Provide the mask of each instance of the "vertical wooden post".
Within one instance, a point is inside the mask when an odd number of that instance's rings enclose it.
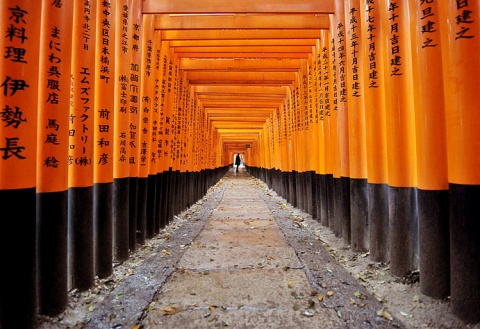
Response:
[[[338,26],[339,22],[338,15],[331,15],[331,28],[330,33],[332,40],[331,45],[331,85],[333,90],[334,100],[332,108],[329,115],[330,137],[329,141],[332,173],[331,192],[332,200],[330,201],[332,204],[332,227],[334,232],[337,237],[342,237],[343,229],[343,202],[342,198],[341,169],[338,114],[340,105],[342,98],[339,88],[341,87],[338,67],[341,60],[338,53],[339,49],[338,44],[338,40],[339,36],[344,39],[343,22],[340,26],[340,31]],[[344,48],[340,47],[344,57]],[[344,100],[346,100],[346,94]]]
[[[416,197],[416,188],[417,174],[416,169],[415,126],[413,101],[410,31],[408,6],[408,2],[388,1],[383,4],[383,23],[386,32],[384,36],[386,58],[385,62],[387,145],[389,199],[390,264],[390,268],[393,275],[402,276],[418,267],[418,232]]]
[[[451,301],[453,312],[464,321],[473,323],[480,322],[480,252],[480,176],[479,172],[480,162],[480,124],[478,106],[478,77],[480,73],[480,63],[478,59],[480,55],[480,5],[478,1],[449,1],[438,3],[440,11],[441,42],[442,48],[444,79],[448,167],[448,177],[450,193],[450,235]]]
[[[422,2],[410,1],[410,14],[413,19],[412,31],[413,79],[415,102],[416,143],[417,150],[418,180],[419,244],[420,268],[420,286],[422,293],[435,298],[446,298],[450,292],[449,220],[448,175],[447,163],[446,130],[444,100],[440,23],[438,7],[439,2]]]
[[[142,26],[143,26],[141,47],[142,51],[141,76],[140,114],[139,129],[139,140],[138,144],[139,148],[139,156],[138,203],[136,243],[143,245],[147,238],[147,223],[154,223],[155,210],[156,180],[156,163],[155,155],[151,156],[154,148],[152,137],[156,131],[157,125],[156,116],[153,112],[158,110],[158,104],[154,92],[155,82],[154,31],[154,15],[144,14]],[[150,233],[155,230],[150,229]],[[152,170],[154,166],[155,171]]]
[[[72,73],[70,115],[69,187],[69,208],[70,266],[72,277],[72,288],[76,288],[80,291],[86,290],[94,285],[93,213],[94,139],[95,69],[96,3],[74,0],[74,11],[72,47]]]
[[[70,84],[72,23],[73,13],[73,3],[69,2],[61,6],[42,1],[42,22],[40,40],[39,63],[40,61],[38,102],[37,177],[37,195],[38,249],[38,261],[39,313],[52,316],[57,315],[66,308],[68,295],[68,156],[70,89],[66,87]]]
[[[155,200],[150,200],[149,204],[155,204],[155,210],[147,216],[147,238],[150,238],[160,231],[160,218],[162,191],[162,184],[161,155],[162,150],[161,146],[163,130],[162,125],[162,119],[165,99],[164,88],[163,75],[165,71],[162,53],[161,31],[155,31],[154,40],[155,62],[155,85],[153,111],[152,144],[152,164],[150,170],[150,175],[155,177]],[[149,190],[153,189],[153,179],[150,179]],[[153,215],[153,220],[149,218]]]
[[[40,37],[41,2],[21,0],[7,0],[0,3],[0,27],[3,34],[0,40],[0,47],[3,55],[0,60],[0,111],[2,112],[0,128],[0,206],[8,211],[3,214],[0,223],[0,250],[4,264],[0,268],[0,328],[14,328],[18,327],[29,328],[35,326],[37,304],[36,263],[36,231],[35,194],[37,153],[36,149],[37,135],[37,110],[38,76],[39,65],[38,56]],[[17,243],[22,245],[21,249],[12,252],[10,239],[14,233],[17,238]]]
[[[364,99],[364,81],[363,77],[364,73],[365,61],[362,51],[361,29],[365,26],[361,24],[360,11],[360,0],[346,0],[345,2],[346,44],[347,79],[348,105],[349,154],[350,164],[350,200],[351,232],[351,247],[353,251],[367,251],[369,247],[368,224],[367,173],[366,148],[365,112]]]
[[[364,74],[366,144],[368,187],[368,213],[370,258],[374,261],[387,262],[389,258],[388,200],[388,185],[386,123],[384,70],[387,66],[384,62],[383,39],[384,29],[381,23],[381,8],[378,0],[372,1],[361,0],[361,20],[364,27],[362,31],[362,50],[365,59],[364,63],[369,65]]]
[[[335,200],[335,215],[341,228],[341,234],[346,245],[350,245],[351,239],[350,193],[350,170],[349,147],[349,136],[348,121],[349,113],[347,82],[347,54],[345,12],[345,0],[337,0],[335,3],[335,19],[336,23],[335,30],[336,36],[335,40],[336,44],[336,54],[337,84],[336,86],[338,94],[337,121],[338,149],[339,155],[338,160],[340,168],[336,189],[336,194],[339,198]]]
[[[130,4],[132,2],[127,0],[122,0],[117,2],[115,17],[116,22],[115,29],[115,93],[114,116],[114,166],[113,209],[113,256],[116,261],[122,262],[128,259],[129,253],[129,150],[128,144],[129,142],[129,124],[130,120],[129,115],[129,86],[131,51],[131,26],[130,22],[132,13]]]
[[[320,123],[319,127],[320,147],[319,153],[320,167],[320,204],[321,214],[320,216],[322,225],[331,227],[329,213],[331,209],[329,203],[330,198],[329,193],[328,183],[331,179],[331,162],[329,158],[330,146],[329,147],[330,131],[329,127],[330,113],[333,102],[333,91],[330,82],[331,77],[330,72],[330,48],[331,50],[330,41],[331,39],[329,30],[322,30],[320,35],[321,37],[320,41],[319,78],[319,117]]]
[[[129,222],[128,226],[129,236],[129,253],[133,252],[136,248],[137,215],[138,207],[138,198],[145,199],[146,190],[144,185],[141,186],[143,190],[139,191],[138,179],[140,160],[139,161],[141,148],[139,136],[140,135],[139,122],[141,107],[141,74],[142,70],[141,66],[142,56],[142,5],[141,0],[130,0],[130,13],[131,17],[128,36],[131,41],[130,45],[131,49],[131,55],[129,63],[129,83],[128,87],[129,95],[128,104],[129,126],[128,132],[129,176]]]
[[[329,15],[330,21],[328,50],[324,53],[328,53],[328,62],[329,78],[328,85],[324,86],[328,89],[329,97],[327,97],[329,104],[326,104],[324,125],[325,129],[325,143],[326,185],[327,201],[328,205],[327,209],[328,217],[328,226],[334,231],[336,231],[336,226],[334,212],[335,199],[334,196],[334,172],[335,158],[334,135],[333,114],[337,112],[338,97],[338,93],[336,89],[336,81],[337,77],[336,70],[335,48],[334,15]]]
[[[116,22],[114,18],[116,10],[116,1],[103,1],[97,8],[97,20],[95,86],[94,143],[94,219],[95,244],[96,274],[100,278],[105,278],[111,275],[113,271],[112,265],[113,257],[112,243],[113,239],[113,207],[112,202],[113,190],[114,146],[114,91],[115,79],[114,72],[115,50],[115,26]]]

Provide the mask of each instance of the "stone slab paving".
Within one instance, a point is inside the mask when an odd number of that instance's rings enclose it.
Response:
[[[110,293],[102,302],[98,303],[86,322],[80,328],[130,328],[134,329],[167,328],[327,328],[380,328],[391,329],[404,327],[396,320],[390,321],[376,314],[383,306],[374,298],[337,262],[314,236],[293,219],[284,205],[286,201],[277,196],[261,182],[245,173],[235,174],[231,171],[196,205],[191,218],[185,221],[179,229],[171,232],[171,237],[163,243],[159,244],[156,251],[136,268],[135,272]]]
[[[259,196],[251,179],[244,178],[227,182],[221,201],[213,211],[207,223],[180,260],[178,266],[181,270],[176,271],[161,289],[151,305],[152,309],[142,321],[143,328],[211,328],[220,327],[243,328],[340,328],[345,327],[334,310],[320,307],[318,297],[308,279],[301,263],[275,221],[271,211]]]

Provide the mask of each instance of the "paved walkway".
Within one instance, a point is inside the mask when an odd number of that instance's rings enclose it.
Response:
[[[334,310],[315,306],[319,301],[316,293],[311,294],[314,289],[310,284],[302,265],[293,248],[289,246],[272,213],[260,196],[258,189],[253,180],[241,175],[232,177],[226,182],[222,198],[212,213],[202,231],[192,242],[193,247],[187,250],[178,264],[178,269],[167,282],[155,298],[155,307],[158,311],[149,313],[142,322],[145,328],[210,328],[217,327],[250,328],[339,328],[343,325]],[[168,312],[175,313],[168,316],[163,315]]]
[[[261,182],[242,171],[235,173],[232,169],[213,189],[201,203],[201,207],[196,205],[191,217],[177,230],[147,259],[99,305],[91,312],[88,322],[81,328],[196,328],[402,328],[400,322],[387,320],[376,313],[383,306],[367,293],[345,269],[339,265],[319,241],[303,226],[292,215],[285,202]]]

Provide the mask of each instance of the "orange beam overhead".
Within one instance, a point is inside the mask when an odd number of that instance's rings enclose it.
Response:
[[[210,59],[202,59],[180,58],[179,63],[180,69],[185,70],[200,70],[205,71],[218,70],[241,71],[251,71],[255,70],[270,71],[297,71],[300,67],[300,60],[296,59],[280,59],[276,60],[264,59],[224,59],[220,60]],[[245,90],[243,86],[242,90]],[[222,90],[226,90],[224,87]]]
[[[178,30],[217,29],[267,29],[328,29],[330,22],[328,15],[259,15],[218,15],[214,16],[200,15],[176,16],[164,14],[155,15],[155,29],[162,30]]]
[[[264,29],[262,30],[248,30],[243,30],[166,30],[161,32],[161,38],[163,41],[178,40],[208,40],[212,39],[217,40],[237,40],[272,39],[318,39],[320,36],[320,29],[316,30],[308,29],[269,30]]]
[[[307,59],[309,54],[301,53],[249,53],[242,52],[240,53],[180,53],[178,57],[182,58],[185,57],[193,58],[220,59],[226,58],[245,59],[251,58],[253,57],[265,59],[281,59],[286,57],[293,59]]]
[[[175,40],[169,41],[170,47],[175,48],[175,47],[192,46],[202,46],[206,47],[213,46],[240,46],[244,45],[255,46],[315,46],[317,41],[314,39],[268,39],[238,40],[233,39],[229,40],[220,40],[210,39],[208,40]]]
[[[143,0],[143,14],[150,13],[190,14],[209,13],[305,13],[314,13],[327,14],[334,13],[334,4],[333,0],[323,0],[319,1],[303,0],[269,0],[260,2],[256,0],[228,1],[222,0],[205,0],[201,1],[195,0]]]
[[[209,47],[193,47],[189,46],[179,47],[172,47],[176,53],[180,56],[184,53],[248,53],[301,53],[312,54],[312,46],[284,46],[280,47],[276,46],[251,46],[247,44],[242,45],[244,46],[231,46]]]

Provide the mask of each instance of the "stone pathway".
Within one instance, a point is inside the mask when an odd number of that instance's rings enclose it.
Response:
[[[318,300],[316,293],[312,295],[313,289],[293,248],[288,245],[269,208],[259,196],[251,179],[234,177],[226,183],[226,187],[221,200],[201,232],[192,243],[193,248],[188,249],[179,262],[177,270],[155,298],[155,311],[149,312],[142,322],[144,328],[206,328],[221,327],[244,328],[310,328],[322,326],[324,328],[341,328],[342,324],[336,313],[330,309],[314,307]]]
[[[164,328],[186,329],[193,328],[257,328],[261,329],[302,328],[366,328],[404,328],[400,321],[382,313],[383,305],[366,291],[332,256],[319,239],[313,235],[301,218],[293,213],[291,206],[263,183],[242,170],[236,174],[232,168],[221,181],[208,191],[207,195],[173,222],[174,228],[170,227],[130,257],[135,267],[126,266],[126,273],[119,282],[114,274],[115,287],[106,293],[101,293],[109,282],[100,283],[88,293],[79,294],[77,299],[88,299],[88,303],[68,310],[61,318],[43,322],[39,329],[75,328],[90,329],[124,328],[139,329]]]
[[[151,311],[147,312],[141,322],[142,328],[213,328],[217,327],[246,328],[372,328],[377,322],[380,328],[391,327],[388,322],[378,317],[374,311],[382,306],[376,305],[373,309],[363,306],[355,306],[355,310],[367,322],[354,324],[346,322],[341,309],[328,306],[334,294],[342,295],[337,291],[326,288],[330,285],[324,280],[316,284],[315,269],[319,273],[325,268],[334,273],[325,263],[316,269],[316,261],[311,260],[313,270],[306,267],[305,260],[297,256],[298,250],[294,249],[285,236],[276,217],[282,217],[275,209],[276,203],[267,205],[267,196],[259,188],[257,180],[245,174],[232,172],[227,175],[221,200],[211,214],[202,230],[177,264],[177,269],[155,296]],[[360,289],[352,278],[349,289],[353,300],[356,292]],[[292,231],[291,239],[305,241],[304,237]],[[295,230],[292,223],[282,223]]]

